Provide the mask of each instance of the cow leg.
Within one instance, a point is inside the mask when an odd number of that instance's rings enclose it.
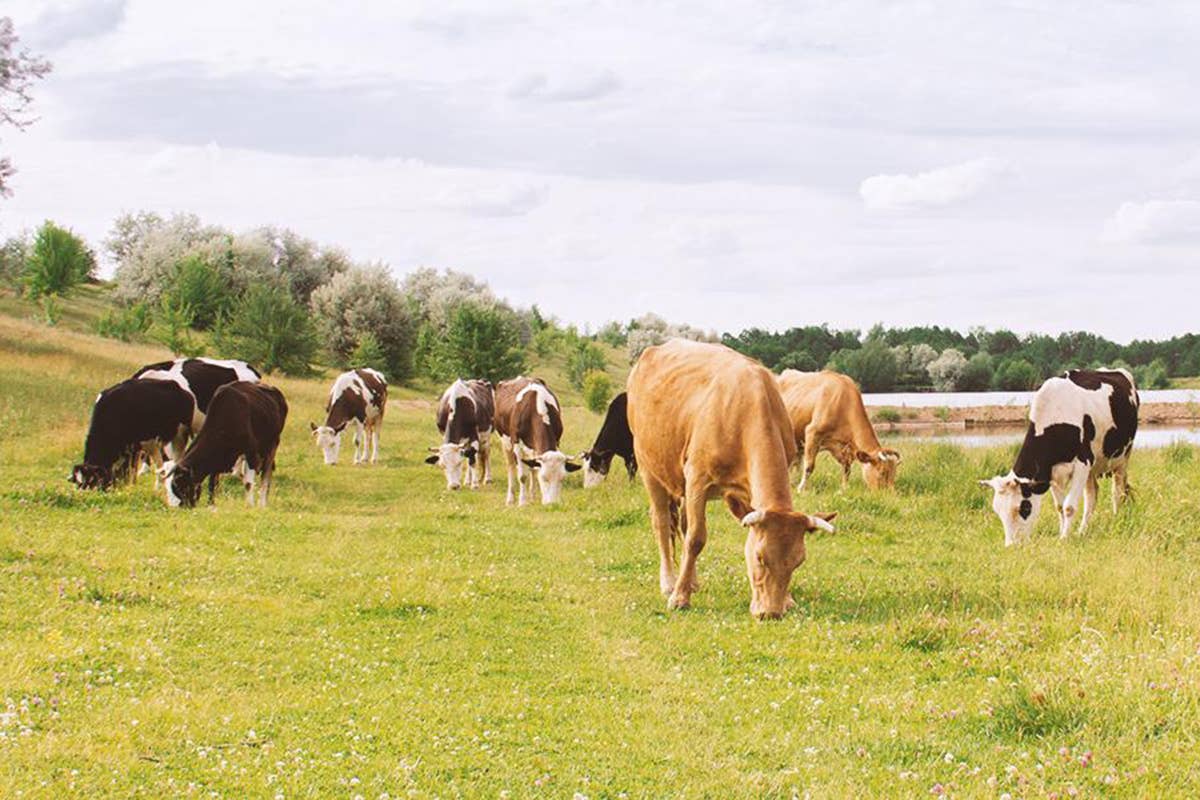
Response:
[[[660,589],[664,597],[671,597],[676,584],[673,542],[675,527],[675,516],[672,512],[673,501],[666,489],[646,473],[642,475],[650,501],[650,511],[652,527],[658,543],[660,558]]]
[[[810,425],[805,432],[802,465],[802,478],[795,491],[799,492],[803,490],[809,477],[815,469],[815,460],[820,448],[819,434]]]
[[[533,487],[533,472],[520,458],[516,458],[516,470],[518,486],[518,506],[523,506],[527,504],[528,500],[526,494],[526,483],[527,479],[530,486],[529,491],[532,495]]]
[[[1064,510],[1064,506],[1066,495],[1066,487],[1052,481],[1050,488],[1050,492],[1052,496],[1055,507],[1056,514],[1059,520],[1060,532],[1065,524]]]
[[[689,607],[691,594],[697,587],[696,562],[706,543],[707,538],[706,519],[707,488],[702,482],[693,480],[688,482],[687,494],[682,507],[685,511],[687,528],[682,557],[681,569],[672,594],[668,602],[668,608],[681,609]]]
[[[1123,466],[1114,470],[1113,474],[1112,497],[1112,506],[1114,515],[1117,513],[1122,502],[1126,499],[1128,490],[1127,475],[1126,468]]]
[[[370,460],[370,464],[375,464],[377,460],[380,433],[380,429],[382,422],[382,416],[374,420],[371,426],[371,436],[372,452]]]
[[[1096,504],[1098,491],[1097,480],[1095,472],[1089,469],[1083,495],[1083,511],[1080,522],[1079,533],[1082,535],[1085,531]]]
[[[209,476],[208,483],[208,496],[209,506],[215,506],[215,492],[218,480],[218,475],[214,473]]]
[[[505,436],[501,436],[501,444],[505,457],[507,472],[507,482],[506,505],[510,506],[514,503],[513,486],[514,477],[516,466],[516,458],[511,440]]]
[[[1060,538],[1064,539],[1068,537],[1071,522],[1076,513],[1087,482],[1090,476],[1090,470],[1087,465],[1076,463],[1072,471],[1070,485],[1063,508],[1063,513],[1060,528]]]
[[[268,504],[268,497],[273,478],[275,466],[275,452],[273,451],[266,458],[263,465],[262,476],[260,490],[260,504],[262,508],[266,508]]]
[[[485,484],[491,484],[490,459],[490,432],[484,432],[479,434],[479,441],[477,458],[482,475],[482,482]]]
[[[838,459],[841,465],[843,471],[841,487],[842,491],[848,490],[851,472],[854,461],[846,457],[847,453],[843,452]]]

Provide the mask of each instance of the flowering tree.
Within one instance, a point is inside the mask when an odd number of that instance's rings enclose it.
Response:
[[[35,82],[45,77],[51,71],[51,64],[46,60],[31,54],[25,50],[16,51],[16,46],[19,40],[14,31],[12,20],[8,17],[0,17],[0,126],[8,125],[22,131],[37,119],[28,115],[28,109],[32,102],[31,88]],[[16,171],[8,157],[0,157],[0,197],[12,194],[7,182]]]

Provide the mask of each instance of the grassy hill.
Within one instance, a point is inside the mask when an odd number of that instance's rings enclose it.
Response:
[[[824,458],[801,508],[840,511],[838,534],[814,538],[793,583],[797,608],[779,624],[751,621],[740,527],[721,507],[710,507],[711,537],[699,564],[702,587],[688,613],[666,613],[641,488],[614,474],[599,490],[584,492],[573,478],[559,507],[505,508],[503,466],[483,490],[448,493],[439,471],[420,462],[436,436],[429,407],[438,387],[404,389],[388,411],[377,467],[324,466],[307,432],[323,403],[327,380],[276,380],[291,402],[271,509],[247,510],[235,486],[226,486],[214,510],[169,511],[147,481],[104,494],[80,493],[64,481],[80,452],[94,394],[165,351],[91,337],[87,319],[105,304],[101,287],[50,329],[10,297],[0,301],[0,797],[124,796],[317,797],[333,796],[702,797],[1085,796],[1197,796],[1200,792],[1200,586],[1197,520],[1200,462],[1189,447],[1138,453],[1131,473],[1138,501],[1114,517],[1104,500],[1088,536],[1059,543],[1048,511],[1032,544],[1008,551],[977,479],[1006,467],[1012,451],[967,451],[944,445],[908,446],[896,493],[868,494],[858,478],[841,494],[837,469]],[[584,450],[601,420],[573,402],[555,363],[533,365],[566,396],[566,451]]]

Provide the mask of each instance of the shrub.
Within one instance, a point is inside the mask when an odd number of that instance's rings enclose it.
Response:
[[[896,423],[900,422],[902,418],[901,414],[897,409],[891,408],[882,408],[875,412],[875,419],[880,422],[891,423]]]
[[[149,307],[146,303],[138,303],[127,308],[107,311],[96,323],[96,332],[102,336],[128,342],[145,333],[151,325],[151,319]]]
[[[177,263],[168,294],[170,303],[177,308],[188,310],[190,317],[187,324],[201,330],[206,330],[214,324],[217,318],[227,311],[231,301],[230,288],[218,270],[211,266],[199,255],[189,255]]]
[[[1146,365],[1133,369],[1135,381],[1139,389],[1163,389],[1170,388],[1170,381],[1167,364],[1163,359],[1159,358]]]
[[[191,357],[202,354],[203,346],[195,340],[190,329],[192,314],[191,310],[185,306],[178,305],[172,298],[164,294],[160,298],[149,333],[151,339],[160,343],[169,349],[174,355]]]
[[[455,377],[484,378],[494,383],[517,375],[524,367],[524,352],[521,347],[518,324],[512,314],[500,309],[465,304],[458,307],[450,319],[445,335],[432,343],[431,374],[440,380]]]
[[[614,321],[606,324],[597,332],[597,338],[612,347],[622,347],[626,345],[627,341],[627,336],[625,328],[619,323]]]
[[[580,338],[567,356],[567,374],[569,382],[576,388],[582,388],[586,374],[594,372],[603,372],[607,366],[607,361],[601,348],[594,343]]]
[[[1007,391],[1024,391],[1036,389],[1042,380],[1040,374],[1034,366],[1024,359],[1009,359],[1001,364],[995,374],[993,385],[996,389]]]
[[[94,256],[83,241],[71,231],[46,221],[37,232],[27,258],[24,275],[25,288],[29,296],[34,299],[47,295],[63,295],[75,286],[91,277],[96,265]]]
[[[328,283],[313,292],[310,306],[315,316],[319,341],[329,353],[335,364],[346,366],[364,334],[372,333],[385,356],[389,378],[397,382],[411,375],[417,338],[417,324],[407,300],[385,267],[377,265],[364,268],[355,268],[338,274]],[[423,346],[431,359],[436,343],[436,331],[425,335]]]
[[[4,241],[0,248],[0,284],[19,290],[22,288],[29,243],[26,236],[13,236]]]
[[[367,367],[386,372],[388,367],[386,354],[375,335],[369,331],[362,334],[350,358],[350,366],[357,368]]]
[[[957,387],[959,391],[978,392],[987,391],[992,387],[994,378],[992,358],[989,354],[981,352],[972,356],[967,362],[966,366],[961,375]]]
[[[783,356],[779,361],[777,365],[779,371],[786,369],[792,369],[804,372],[812,372],[819,369],[819,365],[813,357],[806,351],[801,350],[799,351],[793,351]]]
[[[612,381],[606,373],[601,371],[590,371],[585,376],[582,383],[584,401],[587,408],[596,413],[604,413],[612,396]]]
[[[266,372],[281,372],[291,375],[306,375],[312,372],[312,363],[319,348],[319,341],[306,309],[295,301],[288,290],[274,286],[257,286],[250,289],[214,333],[214,340],[229,354],[254,364]]]
[[[858,382],[864,392],[887,392],[894,389],[897,376],[897,367],[895,355],[890,348],[878,341],[872,341],[860,348],[840,350],[834,353],[830,362],[830,367],[851,377]]]
[[[627,346],[630,363],[634,363],[647,347],[661,344],[671,338],[682,338],[697,341],[715,342],[719,339],[713,334],[690,326],[667,323],[664,319],[654,314],[646,314],[630,322],[627,335]]]

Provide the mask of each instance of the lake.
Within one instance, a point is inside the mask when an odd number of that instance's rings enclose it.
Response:
[[[877,407],[881,406],[919,408],[965,408],[987,406],[1021,406],[1030,404],[1033,392],[941,392],[915,393],[863,393],[864,405]],[[1200,404],[1200,390],[1175,389],[1171,390],[1147,390],[1138,392],[1142,403],[1175,403],[1182,404],[1195,403]]]
[[[934,428],[914,430],[910,432],[888,432],[881,435],[881,439],[899,448],[906,442],[935,442],[952,444],[964,447],[987,447],[1021,442],[1024,436],[1024,428],[981,428],[941,430]],[[1200,428],[1191,428],[1184,426],[1147,426],[1139,429],[1135,439],[1135,449],[1151,449],[1160,448],[1180,441],[1192,444],[1200,444]]]

